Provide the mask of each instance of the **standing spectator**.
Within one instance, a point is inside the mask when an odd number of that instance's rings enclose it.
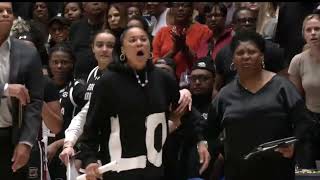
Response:
[[[158,32],[153,41],[153,53],[154,61],[160,58],[168,57],[174,59],[177,66],[176,73],[177,78],[180,79],[180,75],[184,72],[189,71],[193,63],[197,58],[195,53],[199,50],[199,46],[202,41],[208,41],[211,35],[210,29],[205,25],[197,23],[192,23],[193,4],[190,2],[173,2],[172,5],[172,12],[174,16],[174,24],[163,28]]]
[[[303,36],[301,32],[301,29],[304,17],[312,13],[317,6],[317,2],[310,2],[303,1],[299,2],[281,2],[279,12],[278,23],[276,29],[275,39],[274,41],[280,45],[280,47],[284,49],[286,68],[290,63],[290,62],[295,55],[301,52],[304,44]]]
[[[63,13],[65,18],[66,18],[71,22],[81,19],[83,15],[83,11],[82,4],[81,2],[65,2],[63,9]]]
[[[203,41],[203,42],[200,46],[199,50],[197,53],[198,58],[204,57],[207,56],[211,56],[213,61],[215,60],[217,53],[226,45],[231,43],[233,30],[230,26],[228,29],[225,25],[226,18],[227,14],[227,10],[226,6],[222,3],[214,3],[209,10],[209,11],[206,16],[206,24],[210,29],[212,32],[212,37],[207,41]]]
[[[70,28],[70,39],[72,46],[72,48],[77,60],[74,67],[75,71],[75,78],[79,79],[83,79],[85,81],[90,72],[98,64],[95,60],[91,50],[90,43],[93,37],[97,32],[103,28],[105,11],[106,7],[106,3],[102,2],[83,2],[83,5],[86,16],[80,20],[73,23]]]
[[[205,24],[206,22],[206,12],[207,14],[210,8],[208,2],[194,2],[194,9],[193,16],[193,20],[201,24]]]
[[[289,77],[299,90],[302,95],[305,99],[307,108],[310,112],[315,120],[318,124],[317,129],[317,133],[318,132],[311,142],[303,142],[307,144],[305,148],[300,150],[304,152],[304,156],[298,157],[298,164],[300,168],[312,169],[316,168],[315,160],[320,160],[320,127],[320,98],[319,94],[320,88],[320,83],[319,79],[320,75],[320,53],[320,18],[319,14],[311,14],[306,17],[303,22],[302,29],[303,36],[309,48],[301,53],[296,55],[292,60],[289,67],[288,74],[289,72]]]
[[[276,28],[278,20],[279,8],[279,2],[261,2],[261,6],[259,12],[257,22],[257,32],[263,36],[266,39],[273,41],[275,36]]]
[[[244,31],[236,34],[231,43],[231,49],[233,56],[233,60],[238,75],[236,79],[223,88],[215,98],[209,110],[208,117],[208,124],[209,146],[215,145],[210,144],[211,140],[216,140],[221,131],[224,135],[225,169],[226,180],[234,179],[245,180],[293,180],[295,176],[294,146],[292,145],[278,147],[274,150],[267,151],[256,154],[246,159],[246,155],[251,152],[254,148],[263,143],[293,136],[302,141],[308,137],[314,124],[305,107],[304,101],[292,83],[287,79],[263,68],[265,41],[262,36],[255,32],[249,31]]]
[[[236,9],[237,9],[237,5],[235,4],[238,2],[222,2],[227,8],[228,9],[227,12],[226,20],[225,25],[227,27],[232,27],[233,15]]]
[[[151,17],[151,35],[154,37],[162,27],[164,27],[170,24],[169,21],[170,23],[168,12],[169,12],[169,8],[167,8],[165,3],[161,2],[147,2],[146,7],[146,8],[148,12]]]
[[[69,37],[70,23],[67,19],[61,16],[54,16],[50,21],[48,25],[49,31],[49,33],[51,36],[49,43],[51,49],[55,44],[59,43],[68,42]]]
[[[224,86],[229,83],[235,78],[236,72],[232,63],[233,56],[229,44],[219,51],[216,57],[215,64],[216,62],[216,79],[214,87],[214,95]],[[284,68],[284,54],[283,49],[279,48],[276,44],[266,40],[266,49],[264,52],[265,62],[264,60],[266,70],[268,70],[276,73],[280,73]],[[256,31],[256,19],[254,15],[250,9],[244,8],[240,8],[235,12],[234,17],[234,26],[235,34],[242,31]]]
[[[247,8],[251,10],[254,14],[254,18],[255,16],[257,19],[260,8],[261,5],[260,2],[241,2],[240,4],[240,8]]]
[[[28,45],[21,41],[9,36],[14,17],[13,16],[12,2],[0,2],[0,49],[1,53],[0,64],[0,97],[0,142],[1,146],[0,151],[0,160],[1,178],[15,180],[25,180],[27,177],[27,170],[25,166],[28,162],[31,150],[36,141],[41,123],[41,112],[43,97],[43,77],[41,69],[41,61],[36,49]]]

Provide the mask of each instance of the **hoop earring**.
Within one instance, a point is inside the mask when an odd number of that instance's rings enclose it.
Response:
[[[153,54],[154,53],[150,52],[150,59],[153,60]]]
[[[262,58],[261,65],[262,63],[262,68],[265,69],[265,65],[264,58]]]
[[[230,66],[230,70],[232,71],[236,71],[236,69],[233,62],[232,62]]]
[[[125,55],[122,53],[121,52],[119,59],[120,57],[120,61],[124,62],[125,60]]]

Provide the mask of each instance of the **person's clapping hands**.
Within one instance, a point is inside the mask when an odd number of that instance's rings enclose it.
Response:
[[[175,27],[174,25],[170,32],[173,43],[173,51],[176,53],[187,48],[186,41],[186,30],[185,28],[181,29],[177,29],[176,25]]]

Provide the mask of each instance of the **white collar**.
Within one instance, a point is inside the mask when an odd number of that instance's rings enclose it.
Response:
[[[9,36],[1,45],[0,48],[7,48],[9,51],[11,48],[11,41]]]

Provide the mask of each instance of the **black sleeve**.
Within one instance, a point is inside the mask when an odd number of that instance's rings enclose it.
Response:
[[[93,91],[92,96],[90,102],[91,102],[88,111],[86,122],[84,126],[83,133],[79,143],[81,144],[80,149],[82,153],[84,167],[91,163],[97,162],[99,155],[98,151],[100,145],[103,149],[104,145],[101,140],[107,134],[103,134],[100,132],[110,133],[110,126],[107,122],[110,116],[112,111],[111,100],[112,100],[109,96],[111,89],[110,83],[107,82],[111,80],[110,79],[106,81],[102,76],[97,82]]]
[[[166,91],[168,92],[169,96],[169,102],[170,102],[175,106],[177,105],[180,97],[179,87],[177,82],[174,78],[174,77],[170,75],[170,74],[166,72],[162,72],[162,70],[160,70],[161,73],[164,74],[165,79],[164,80],[167,86],[166,87]],[[175,109],[174,107],[173,109]]]
[[[43,93],[44,87],[43,76],[40,57],[36,49],[34,48],[30,48],[24,45],[20,47],[26,52],[21,61],[24,61],[28,64],[24,68],[25,72],[23,75],[24,82],[29,92],[30,98],[30,103],[25,106],[24,114],[23,123],[20,136],[19,141],[26,141],[32,144],[34,144],[37,138],[41,123],[41,114],[43,102]]]
[[[265,61],[266,69],[273,72],[277,73],[279,72],[285,68],[285,61],[284,52],[283,48],[280,48],[276,46],[277,45],[269,41],[266,41]]]
[[[44,100],[45,102],[49,102],[58,101],[60,97],[59,96],[59,91],[57,87],[54,83],[49,77],[45,76],[44,77],[44,81],[45,85],[43,86],[45,86],[44,91]]]
[[[223,104],[218,101],[220,101],[219,94],[212,102],[210,107],[209,108],[208,116],[207,120],[208,124],[206,129],[205,131],[205,135],[209,145],[209,152],[213,155],[217,155],[221,150],[219,149],[221,146],[219,138],[219,136],[222,130],[221,125],[223,114],[222,105]]]
[[[225,64],[224,66],[224,61],[225,57],[224,56],[224,52],[226,47],[223,48],[218,52],[215,60],[216,72],[219,74],[223,75],[225,72],[224,68]]]
[[[84,82],[80,81],[76,81],[76,85],[73,88],[72,96],[75,103],[78,107],[83,107],[85,105],[86,101],[84,100],[84,96],[86,92],[86,84]]]
[[[310,114],[307,110],[305,104],[305,102],[298,92],[293,84],[288,80],[284,78],[283,79],[284,83],[284,87],[282,91],[281,90],[281,95],[283,98],[285,102],[284,103],[289,114],[289,120],[292,122],[293,126],[294,134],[298,139],[305,140],[312,136],[313,132],[313,128],[317,124],[313,120]]]
[[[205,130],[205,129],[207,126],[206,120],[202,117],[200,112],[193,107],[192,108],[190,113],[190,117],[192,124],[191,129],[194,135],[195,141],[196,143],[203,140],[206,140],[204,136]]]

